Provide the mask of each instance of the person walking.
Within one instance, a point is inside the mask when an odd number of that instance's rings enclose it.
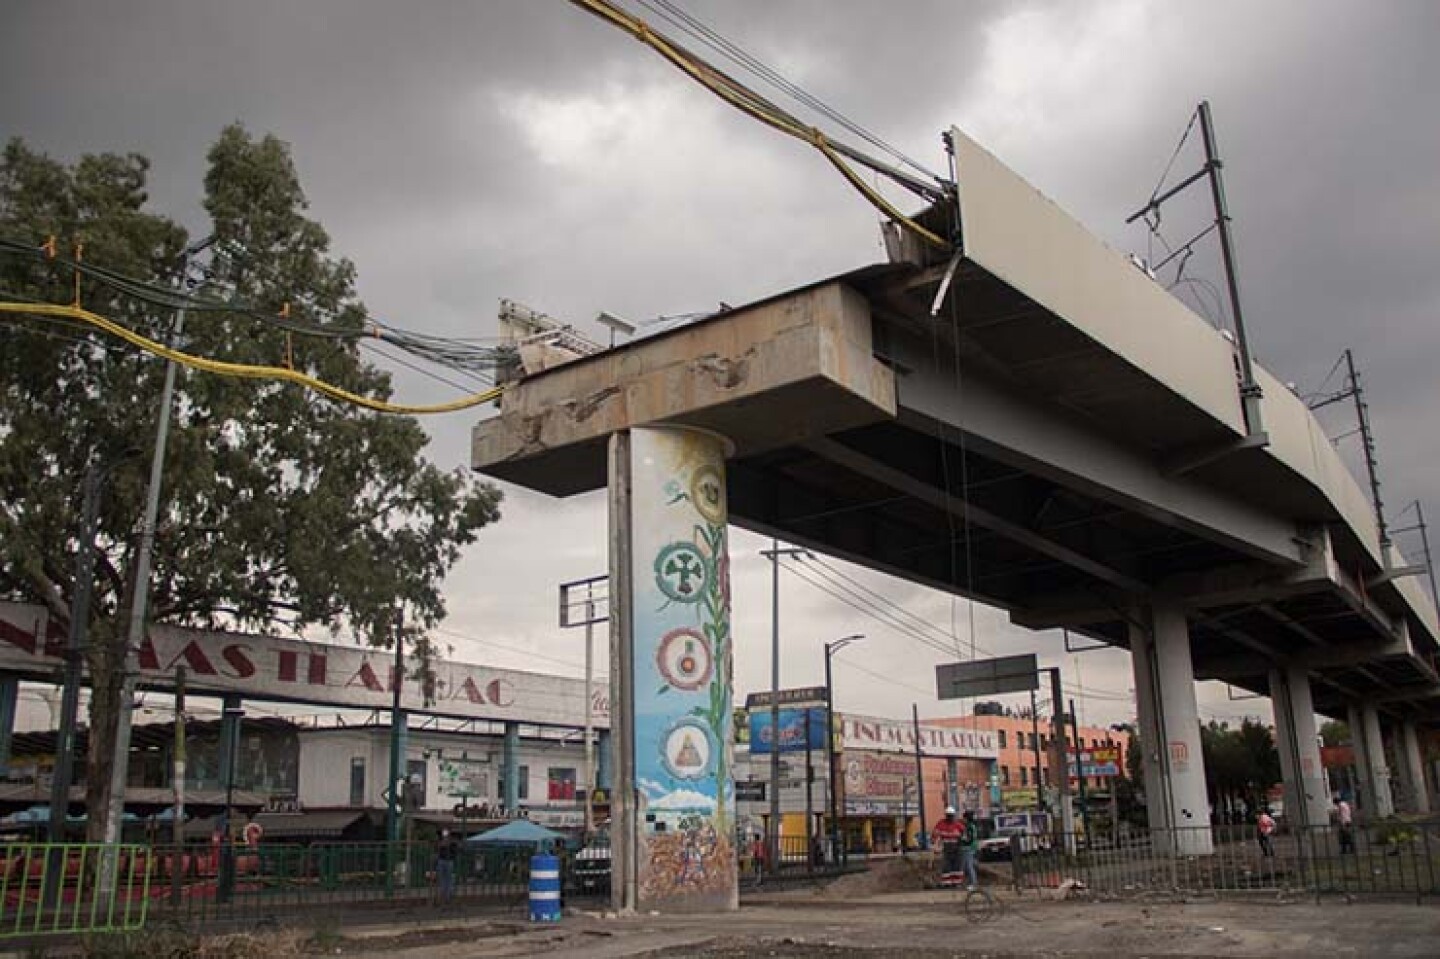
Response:
[[[1350,804],[1341,796],[1337,795],[1334,800],[1335,806],[1335,814],[1338,826],[1340,854],[1355,854],[1353,819],[1353,810]]]
[[[1276,829],[1276,823],[1267,807],[1261,809],[1257,821],[1257,836],[1262,855],[1267,858],[1275,857],[1272,837]]]
[[[968,889],[972,891],[978,887],[978,877],[976,863],[979,838],[979,830],[974,811],[967,809],[963,816],[963,830],[961,842],[961,866],[968,879]]]
[[[442,906],[449,904],[454,899],[455,889],[455,870],[459,849],[458,842],[448,829],[443,829],[436,847],[436,873],[438,889],[438,903]]]

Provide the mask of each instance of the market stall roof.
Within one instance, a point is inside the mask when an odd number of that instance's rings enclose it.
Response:
[[[566,837],[562,834],[524,819],[517,819],[481,834],[467,839],[467,842],[485,844],[537,845],[550,842],[564,842]]]

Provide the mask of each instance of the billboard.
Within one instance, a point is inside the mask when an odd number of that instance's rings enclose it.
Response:
[[[786,708],[779,710],[779,752],[783,753],[825,749],[826,710],[822,709],[802,709]],[[771,721],[772,717],[769,709],[751,711],[749,715],[749,739],[751,755],[768,755],[772,750],[776,737],[773,733]]]
[[[152,624],[138,649],[139,683],[144,689],[172,690],[176,667],[185,666],[190,693],[235,693],[252,700],[314,704],[360,709],[388,709],[392,706],[393,652],[369,646],[324,644],[280,637]],[[512,720],[538,725],[577,728],[584,727],[586,690],[583,680],[442,660],[432,662],[433,682],[423,684],[412,676],[403,678],[401,704],[405,710],[463,719]],[[67,627],[51,618],[42,606],[0,602],[0,671],[42,681],[54,681],[64,661]],[[606,684],[594,684],[589,691],[597,728],[609,728],[609,696]]]
[[[490,796],[488,785],[490,764],[483,760],[464,758],[449,758],[442,756],[439,761],[439,790],[441,795],[455,799],[467,799]]]
[[[844,808],[849,815],[889,815],[915,810],[916,780],[917,767],[914,758],[865,751],[848,751],[842,761]]]
[[[1072,749],[1069,754],[1068,775],[1073,780],[1082,775],[1089,778],[1111,778],[1121,776],[1119,747],[1095,747],[1077,752]]]

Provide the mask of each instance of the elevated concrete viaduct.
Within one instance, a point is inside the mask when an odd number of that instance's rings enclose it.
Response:
[[[1153,824],[1204,825],[1207,809],[1194,689],[1195,678],[1218,678],[1275,699],[1292,819],[1323,824],[1330,797],[1322,795],[1314,713],[1354,718],[1368,772],[1360,802],[1374,815],[1391,804],[1385,726],[1411,807],[1427,803],[1413,743],[1416,725],[1440,723],[1436,609],[1401,555],[1382,553],[1372,507],[1301,400],[1261,369],[1263,435],[1246,431],[1233,343],[956,130],[959,265],[916,254],[896,239],[890,263],[870,266],[524,378],[504,394],[499,415],[475,426],[472,459],[476,470],[558,496],[605,486],[607,437],[645,423],[698,427],[724,435],[735,446],[726,468],[731,523],[1007,609],[1016,623],[1038,629],[1063,627],[1133,651]],[[1189,851],[1208,850],[1208,832]]]

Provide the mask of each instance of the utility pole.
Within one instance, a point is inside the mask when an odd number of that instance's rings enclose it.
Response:
[[[1423,513],[1422,503],[1417,499],[1411,505],[1416,514],[1416,523],[1411,526],[1391,530],[1391,536],[1413,531],[1418,531],[1420,536],[1425,568],[1427,574],[1433,604],[1440,605],[1440,593],[1437,593],[1436,580],[1430,545],[1428,539],[1428,529]]]
[[[1239,368],[1239,391],[1246,428],[1245,445],[1254,446],[1268,444],[1268,438],[1264,431],[1261,406],[1262,390],[1256,379],[1241,303],[1234,241],[1222,173],[1224,162],[1220,159],[1209,102],[1201,101],[1191,122],[1198,116],[1207,160],[1201,169],[1164,193],[1152,197],[1144,207],[1127,217],[1126,224],[1154,213],[1158,215],[1163,204],[1202,179],[1209,179],[1215,218],[1210,227],[1171,253],[1156,269],[1183,254],[1188,257],[1195,243],[1213,229],[1218,231],[1235,334]]]
[[[1078,717],[1073,698],[1069,702],[1070,721],[1075,743],[1076,769],[1079,801],[1081,806],[1082,830],[1088,840],[1090,836],[1086,781],[1085,780],[1082,740],[1079,732]]]
[[[848,853],[844,848],[840,828],[840,812],[838,763],[835,746],[835,720],[832,669],[831,662],[834,655],[847,645],[864,639],[863,634],[854,634],[825,644],[826,734],[826,749],[829,778],[828,791],[830,816],[831,855],[838,861],[848,860]]]
[[[1376,520],[1382,564],[1388,568],[1391,562],[1390,549],[1392,540],[1384,514],[1375,443],[1362,384],[1353,356],[1353,351],[1347,348],[1342,356],[1347,370],[1347,383],[1343,389],[1310,402],[1307,406],[1312,412],[1345,399],[1353,399]],[[1423,515],[1421,519],[1423,537]]]
[[[178,665],[175,672],[175,698],[173,762],[172,775],[173,798],[171,881],[172,904],[179,905],[183,890],[184,832],[186,758],[186,722],[185,718],[186,670],[183,665]]]
[[[81,526],[77,550],[74,594],[72,599],[66,649],[61,709],[50,795],[48,833],[50,844],[63,844],[66,840],[70,788],[72,784],[77,720],[85,642],[94,575],[95,540],[97,532],[100,494],[109,466],[97,460],[87,468],[83,484]],[[41,902],[48,906],[56,902],[64,867],[64,852],[56,849],[46,869]]]
[[[1069,799],[1065,713],[1061,673],[1059,667],[1046,667],[1039,670],[1050,674],[1052,707],[1051,730],[1051,775],[1054,780],[1058,808],[1054,826],[1058,836],[1067,844],[1073,840],[1073,811]]]
[[[1039,732],[1038,705],[1035,691],[1033,688],[1030,692],[1030,705],[1032,725],[1032,734],[1031,745],[1034,764],[1033,775],[1037,809],[1042,811],[1046,809],[1047,805],[1044,800]]]
[[[1222,173],[1223,163],[1219,156],[1209,102],[1203,100],[1198,107],[1206,156],[1206,167],[1209,177],[1225,272],[1241,367],[1240,395],[1248,432],[1251,436],[1264,435],[1260,401],[1263,393],[1255,378],[1252,359],[1242,311],[1233,238]]]
[[[585,836],[587,841],[594,829],[594,807],[593,794],[597,786],[593,716],[593,628],[596,623],[605,622],[609,620],[609,578],[607,574],[559,584],[559,624],[562,629],[583,625],[574,618],[574,610],[583,604],[583,624],[585,628],[585,768],[584,772],[585,798],[584,818]],[[602,612],[597,609],[597,603],[605,603],[606,611]]]
[[[97,461],[88,466],[83,485],[81,526],[76,561],[75,588],[72,600],[65,658],[63,691],[50,798],[49,842],[65,843],[70,789],[73,777],[73,760],[85,641],[94,576],[94,542],[97,531],[100,494],[108,467]]]
[[[928,828],[925,806],[923,766],[923,759],[917,703],[912,703],[912,720],[915,745],[914,749],[916,768],[916,786],[919,826],[918,847],[922,849],[927,847]]]
[[[798,548],[780,549],[777,538],[772,538],[772,548],[760,553],[772,560],[772,616],[770,729],[771,733],[770,774],[770,815],[769,856],[772,872],[778,872],[781,848],[780,761],[780,734],[779,711],[780,670],[779,589],[779,561],[782,556],[796,557],[805,555],[806,551]]]
[[[806,849],[805,855],[813,870],[816,865],[813,854],[814,844],[813,819],[813,786],[814,778],[810,737],[811,717],[812,709],[807,706],[804,711],[805,759],[805,803],[806,813],[805,836]]]
[[[584,750],[585,775],[584,826],[584,838],[588,841],[594,830],[594,810],[595,770],[593,710],[592,700],[594,603],[587,600],[586,606],[584,674],[585,679]]]
[[[174,391],[178,365],[169,360],[164,376],[145,507],[135,559],[134,590],[125,638],[119,692],[107,811],[103,837],[107,849],[101,859],[99,894],[104,901],[113,902],[118,876],[118,847],[123,819],[134,698],[137,681],[139,647],[144,638],[151,576],[151,564]],[[182,254],[178,292],[183,296],[194,258],[217,239],[213,234],[186,247]],[[183,333],[186,309],[177,309],[173,338],[176,342]]]
[[[395,653],[391,682],[392,692],[391,726],[386,831],[389,865],[387,872],[387,890],[392,890],[395,876],[397,845],[402,837],[403,793],[406,776],[404,760],[406,715],[402,707],[404,664],[404,646],[403,605],[397,603],[393,618]]]

